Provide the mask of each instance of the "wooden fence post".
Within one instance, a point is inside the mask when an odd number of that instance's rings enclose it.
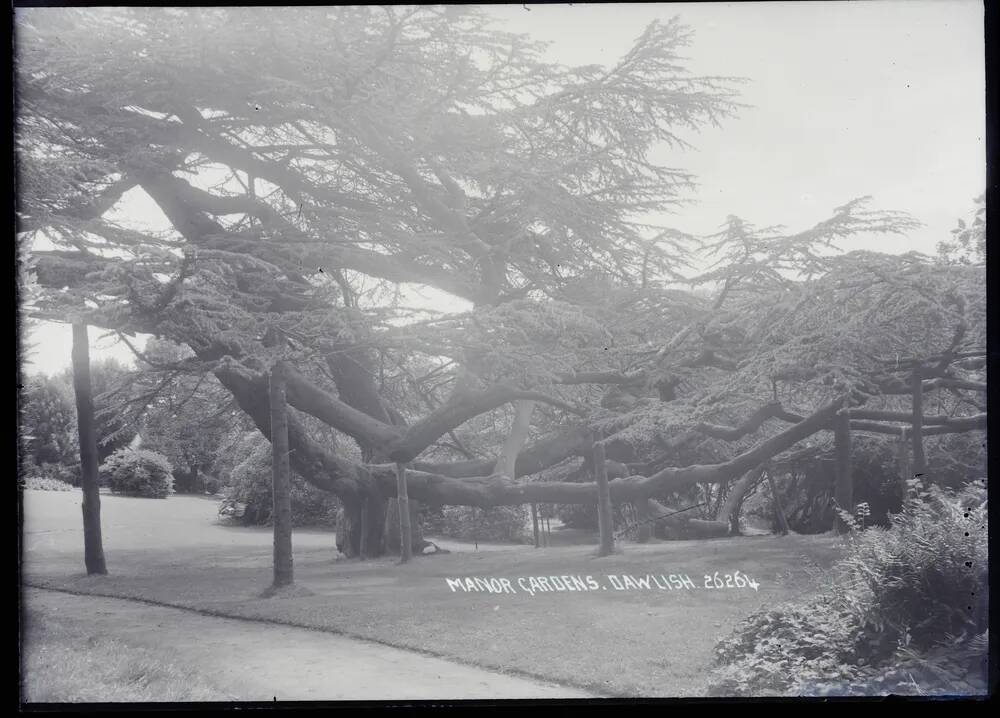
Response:
[[[907,481],[913,478],[910,472],[910,457],[909,452],[910,446],[907,427],[903,425],[900,429],[899,438],[897,449],[897,472],[902,485],[901,490],[901,496],[905,500],[907,496],[908,488]]]
[[[853,490],[851,470],[851,440],[849,412],[846,408],[838,411],[835,421],[835,447],[836,463],[835,500],[838,507],[849,513],[853,513]],[[838,533],[846,533],[850,527],[838,516],[836,523]]]
[[[368,495],[364,495],[361,501],[360,526],[359,557],[367,560],[369,552],[369,516],[368,516],[369,502]]]
[[[397,494],[400,530],[401,554],[401,564],[409,561],[412,555],[412,542],[409,506],[405,463],[396,463],[397,477]]]
[[[614,552],[613,523],[613,518],[606,464],[604,443],[598,441],[593,444],[594,469],[597,487],[598,501],[598,512],[600,540],[599,556],[607,556]]]
[[[278,361],[272,368],[269,377],[269,395],[272,454],[272,492],[273,554],[273,584],[275,588],[293,584],[293,574],[290,469],[285,380],[282,363]]]
[[[913,414],[911,435],[912,445],[912,471],[914,476],[922,476],[926,471],[926,462],[923,443],[923,403],[922,374],[919,367],[914,370],[912,377],[913,390],[912,397],[912,410]]]

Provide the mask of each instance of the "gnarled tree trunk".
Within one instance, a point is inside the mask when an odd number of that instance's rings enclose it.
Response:
[[[337,527],[337,548],[347,557],[373,558],[385,554],[385,533],[387,516],[390,502],[387,498],[377,495],[362,499],[343,501],[343,507],[338,516]]]
[[[399,539],[399,516],[397,502],[380,493],[370,493],[364,501],[344,502],[343,519],[338,515],[337,534],[337,548],[348,557],[360,557],[363,543],[365,551],[364,558],[373,558],[389,553],[400,553],[402,548]],[[393,418],[382,401],[371,372],[365,367],[374,365],[374,359],[370,352],[355,350],[335,352],[329,355],[327,363],[337,387],[339,398],[348,405],[385,424],[394,424]],[[427,544],[423,537],[418,515],[419,503],[411,500],[410,518],[411,548],[418,554]],[[358,441],[365,462],[370,463],[390,460],[387,455],[376,447]],[[362,530],[366,538],[362,542]]]

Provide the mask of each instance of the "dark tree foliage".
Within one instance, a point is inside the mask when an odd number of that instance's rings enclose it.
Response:
[[[64,382],[52,377],[42,375],[29,378],[21,394],[22,403],[20,419],[22,444],[25,458],[35,465],[50,464],[72,465],[78,458],[78,442],[76,432],[76,419],[72,393]]]

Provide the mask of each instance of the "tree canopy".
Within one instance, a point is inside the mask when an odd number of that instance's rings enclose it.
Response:
[[[955,235],[965,261],[841,251],[836,242],[855,235],[904,234],[917,225],[908,215],[876,209],[869,198],[851,199],[812,228],[757,227],[731,216],[712,237],[692,237],[664,223],[694,197],[691,174],[653,159],[655,147],[687,147],[700,127],[737,118],[739,78],[693,76],[682,57],[692,32],[678,20],[652,23],[623,57],[609,66],[564,67],[547,60],[538,42],[495,29],[477,7],[363,7],[328,8],[42,9],[17,13],[18,237],[32,248],[33,317],[90,322],[128,336],[143,332],[187,346],[192,354],[176,360],[186,372],[212,374],[263,434],[268,435],[267,370],[285,359],[292,469],[357,512],[366,499],[384,500],[396,494],[395,462],[408,463],[409,497],[426,503],[486,506],[532,502],[593,502],[596,486],[567,480],[596,436],[608,446],[612,499],[633,500],[692,485],[732,480],[828,428],[841,407],[900,411],[910,386],[899,369],[915,357],[936,357],[921,376],[929,390],[948,391],[954,417],[975,417],[985,335],[984,283],[976,245],[981,222]],[[138,189],[153,199],[171,226],[162,233],[110,218],[109,211]],[[510,476],[494,473],[518,401],[534,401],[527,438]],[[358,453],[324,440],[321,427],[354,439]],[[434,302],[414,301],[419,291],[433,291]]]

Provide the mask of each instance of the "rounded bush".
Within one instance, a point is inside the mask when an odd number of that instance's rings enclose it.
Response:
[[[172,468],[167,458],[156,452],[126,448],[114,452],[100,468],[101,477],[113,493],[128,496],[155,498],[164,498],[173,491],[173,481]]]
[[[229,473],[227,485],[220,486],[222,497],[220,503],[219,515],[233,519],[244,525],[270,525],[273,505],[271,445],[262,437],[254,443],[245,457]],[[310,485],[293,474],[291,484],[291,500],[292,520],[293,526],[333,526],[339,502],[335,495]]]

